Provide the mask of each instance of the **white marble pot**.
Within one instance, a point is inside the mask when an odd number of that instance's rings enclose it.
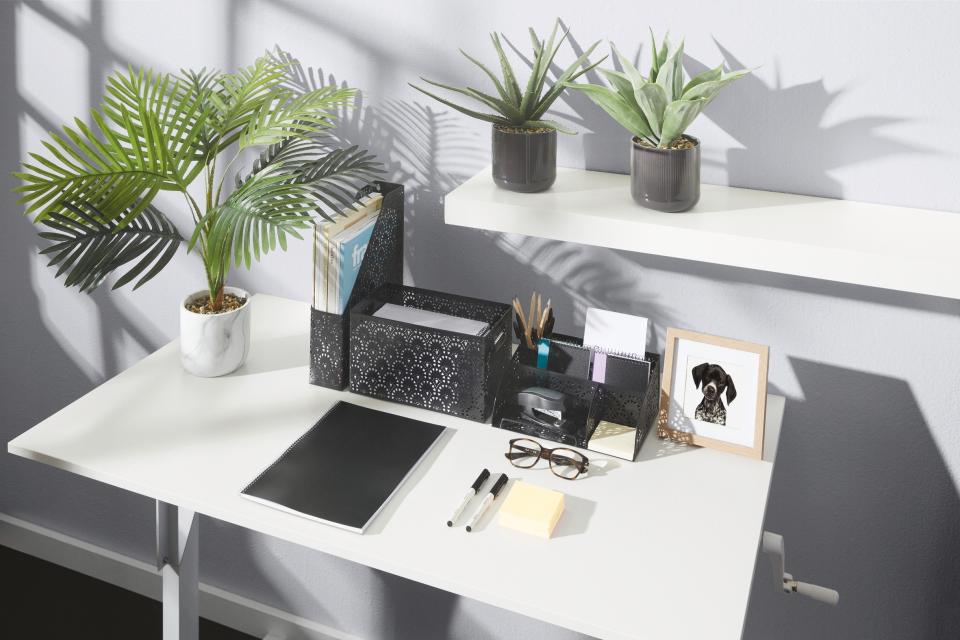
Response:
[[[209,294],[205,289],[187,296],[180,305],[180,345],[182,365],[186,371],[194,375],[204,377],[218,377],[232,372],[243,364],[250,349],[250,295],[242,289],[231,287],[224,287],[225,292],[247,299],[247,303],[237,309],[219,314],[200,314],[189,311],[185,305]]]

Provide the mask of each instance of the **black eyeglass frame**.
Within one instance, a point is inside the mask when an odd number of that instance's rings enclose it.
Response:
[[[546,448],[538,442],[528,438],[514,438],[509,441],[509,450],[504,455],[514,467],[527,469],[532,468],[541,460],[547,460],[553,474],[565,480],[575,480],[583,474],[588,473],[589,459],[583,454],[567,447],[551,448]],[[515,453],[514,448],[520,449],[516,443],[529,443],[537,447],[538,452],[532,463],[528,465],[517,464],[515,458],[511,454]],[[554,454],[558,452],[565,452],[571,455],[564,456],[577,470],[577,475],[570,477],[561,475],[555,468]],[[521,455],[533,457],[535,451],[530,450]]]

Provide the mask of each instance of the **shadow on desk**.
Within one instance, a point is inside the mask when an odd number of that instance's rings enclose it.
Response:
[[[402,484],[399,489],[388,501],[386,505],[364,532],[364,536],[380,534],[393,515],[400,507],[410,493],[430,470],[457,431],[447,427],[440,436],[426,457],[419,463],[414,471]]]
[[[250,353],[247,360],[242,367],[226,376],[230,377],[237,377],[306,366],[309,364],[309,346],[303,335],[288,335],[269,339],[252,341]]]

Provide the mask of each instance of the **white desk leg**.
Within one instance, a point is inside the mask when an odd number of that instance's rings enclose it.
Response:
[[[157,565],[162,576],[163,640],[199,640],[198,594],[198,519],[195,513],[157,500],[156,505]]]

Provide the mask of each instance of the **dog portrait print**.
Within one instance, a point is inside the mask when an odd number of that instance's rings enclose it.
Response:
[[[721,365],[708,362],[702,362],[691,369],[692,380],[697,390],[702,394],[702,398],[696,407],[694,418],[701,421],[724,426],[727,424],[727,406],[735,400],[737,392],[732,376],[728,374]]]

